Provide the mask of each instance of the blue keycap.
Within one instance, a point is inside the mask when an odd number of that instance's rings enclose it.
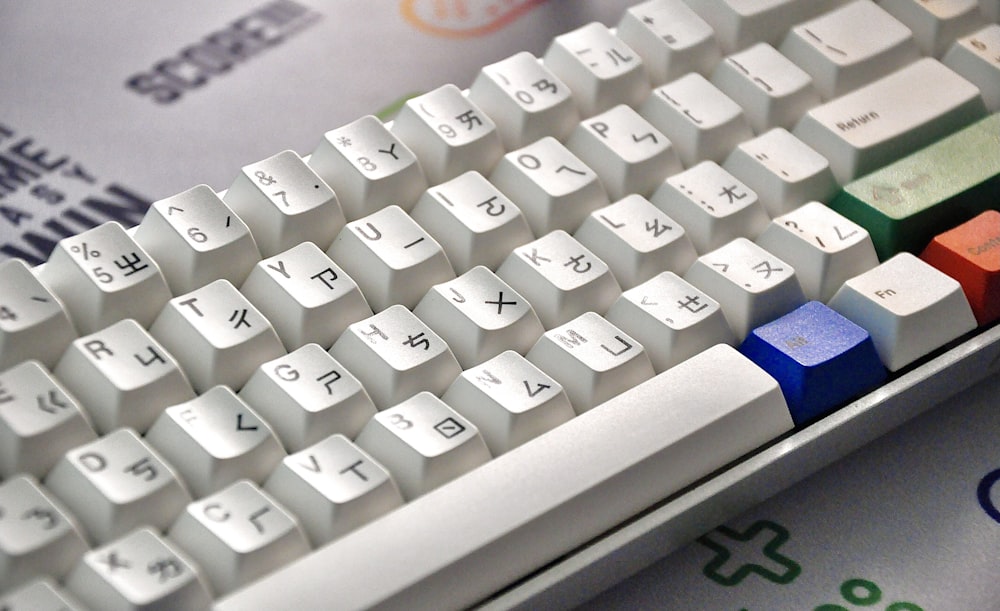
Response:
[[[868,332],[820,302],[812,301],[781,317],[752,331],[739,350],[777,380],[783,392],[794,422],[798,425],[822,415],[881,384],[887,375]]]

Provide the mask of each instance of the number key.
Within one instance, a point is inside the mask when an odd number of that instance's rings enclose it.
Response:
[[[25,262],[19,259],[11,259],[0,263],[0,292],[3,296],[0,306],[0,371],[28,359],[36,359],[49,367],[53,366],[65,348],[77,335],[64,307],[55,295],[36,278]]]
[[[81,333],[91,333],[124,318],[132,318],[144,326],[148,326],[170,296],[168,284],[156,263],[138,241],[129,236],[121,225],[115,222],[109,222],[69,238],[65,238],[58,243],[39,277],[63,301],[76,328]]]
[[[375,116],[367,116],[341,127],[327,132],[309,159],[309,165],[337,194],[347,220],[355,220],[394,204],[408,210],[427,187],[427,182],[420,164],[413,152],[394,135]]]
[[[648,95],[650,86],[642,59],[604,25],[594,22],[555,38],[544,56],[545,65],[569,86],[582,115],[586,117],[601,112],[621,103],[636,106]]]
[[[238,286],[242,283],[261,256],[248,227],[207,185],[200,185],[173,196],[153,203],[136,230],[135,239],[160,263],[172,292],[177,295],[196,289],[218,278],[226,279]]]
[[[272,157],[244,167],[225,195],[224,200],[249,226],[263,257],[271,256],[303,242],[312,242],[322,249],[326,249],[345,222],[344,214],[334,193],[297,154],[291,151],[284,151]]]
[[[419,158],[428,180],[432,184],[437,184],[471,170],[489,172],[503,153],[498,131],[494,122],[455,86],[449,84],[407,101],[393,122],[392,130]]]
[[[569,88],[530,53],[522,52],[509,58],[483,68],[470,88],[469,98],[492,117],[496,123],[505,149],[511,150],[524,146],[542,137],[549,136],[562,140],[579,121],[579,116],[573,101]]]

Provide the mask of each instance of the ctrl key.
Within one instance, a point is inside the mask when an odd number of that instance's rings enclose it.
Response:
[[[795,425],[800,425],[827,412],[881,384],[887,375],[868,332],[820,302],[811,301],[783,316],[752,331],[740,346],[740,351],[778,381]]]
[[[989,210],[962,224],[935,237],[920,255],[921,259],[956,279],[962,287],[978,323],[984,325],[1000,318],[1000,211]]]

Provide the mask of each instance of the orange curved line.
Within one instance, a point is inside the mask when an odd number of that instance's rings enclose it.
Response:
[[[438,36],[453,38],[465,38],[481,36],[497,30],[513,21],[528,11],[547,0],[528,0],[519,6],[502,15],[494,21],[486,25],[468,29],[457,29],[444,27],[432,24],[422,20],[415,11],[414,6],[419,0],[402,0],[400,10],[404,18],[419,29]]]

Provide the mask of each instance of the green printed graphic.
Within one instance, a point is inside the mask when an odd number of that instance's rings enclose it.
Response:
[[[840,592],[843,598],[847,603],[864,607],[874,605],[880,602],[882,598],[882,591],[873,581],[857,578],[853,578],[845,581],[840,588]],[[885,611],[924,611],[921,607],[911,602],[897,601],[886,606]],[[814,611],[851,611],[850,608],[837,604],[823,604],[814,608]]]
[[[775,522],[760,519],[742,533],[722,525],[711,533],[699,537],[697,541],[715,552],[715,556],[703,569],[704,575],[721,585],[729,587],[737,585],[751,574],[755,573],[774,583],[783,585],[791,583],[801,572],[801,565],[778,552],[778,548],[789,539],[789,531]],[[737,567],[733,570],[724,570],[733,553],[731,549],[734,545],[748,542],[755,540],[760,544],[762,563],[748,563]],[[762,565],[765,559],[772,569]],[[782,571],[771,570],[775,567],[781,567]]]

